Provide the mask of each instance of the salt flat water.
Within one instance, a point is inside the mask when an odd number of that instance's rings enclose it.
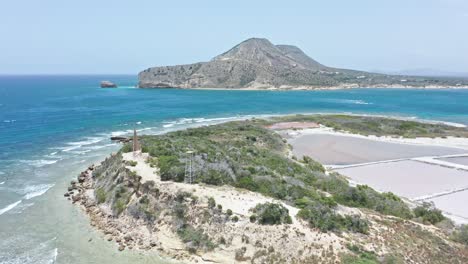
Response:
[[[91,228],[86,217],[63,197],[67,183],[89,164],[97,162],[119,146],[109,141],[109,136],[128,134],[134,127],[142,134],[161,133],[190,126],[208,124],[254,116],[296,113],[344,113],[388,115],[468,124],[468,90],[383,89],[362,89],[319,91],[247,91],[213,90],[149,89],[138,89],[133,86],[137,83],[136,76],[113,75],[93,76],[0,76],[0,238],[0,263],[106,263],[111,261],[115,263],[165,263],[169,261],[153,255],[131,252],[117,252],[115,244],[103,240],[100,235]],[[116,89],[99,89],[99,81],[108,79],[120,86]]]

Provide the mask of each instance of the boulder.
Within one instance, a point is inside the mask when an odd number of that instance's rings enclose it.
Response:
[[[80,201],[81,200],[81,196],[77,195],[73,195],[72,197],[72,201],[75,202]]]
[[[102,88],[117,88],[117,85],[114,83],[110,81],[101,81],[100,86]]]

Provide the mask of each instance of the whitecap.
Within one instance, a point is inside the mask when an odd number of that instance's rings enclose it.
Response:
[[[1,215],[8,211],[12,209],[22,202],[22,200],[20,200],[16,202],[9,205],[2,209],[0,209],[0,215]]]
[[[59,152],[53,152],[48,155],[52,156],[55,155]]]
[[[84,139],[86,140],[65,143],[68,145],[75,146],[81,146],[95,144],[105,139],[102,137],[88,137]]]
[[[139,125],[143,122],[139,121],[135,123],[137,124],[138,125]]]
[[[125,135],[129,133],[128,129],[127,131],[117,131],[111,132],[111,136],[121,136]]]
[[[116,144],[107,144],[103,145],[91,146],[86,147],[87,150],[96,150],[108,147],[118,145]]]
[[[50,165],[55,163],[60,160],[50,160],[41,159],[37,160],[20,160],[18,161],[35,167],[42,167],[46,165]]]
[[[367,102],[363,100],[344,100],[344,102],[349,103],[361,105],[368,105],[373,104],[368,102]]]
[[[171,124],[166,124],[162,126],[165,128],[172,127],[176,124],[172,123],[169,123]]]
[[[70,151],[70,153],[81,155],[85,154],[91,151],[90,149],[86,149],[81,151],[73,150],[75,151]]]
[[[52,264],[56,263],[58,254],[58,248],[55,248],[52,252],[52,256],[49,262],[48,263]]]
[[[28,200],[38,196],[40,196],[46,193],[50,188],[54,186],[53,184],[41,184],[39,185],[29,186],[24,189],[24,194],[25,192],[24,199]]]
[[[0,185],[2,185],[6,182],[4,181],[2,182],[0,182]]]

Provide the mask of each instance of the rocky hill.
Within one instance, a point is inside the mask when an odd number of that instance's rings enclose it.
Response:
[[[308,56],[299,48],[291,45],[274,45],[268,39],[252,38],[241,43],[224,53],[215,57],[211,61],[184,65],[153,67],[139,73],[139,88],[236,88],[267,89],[276,88],[285,89],[300,88],[304,89],[329,88],[377,87],[455,87],[468,86],[468,81],[445,78],[414,77],[397,75],[388,75],[328,67],[319,63]]]

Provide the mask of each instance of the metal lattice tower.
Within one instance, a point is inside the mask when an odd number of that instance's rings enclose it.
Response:
[[[194,152],[192,151],[187,151],[186,154],[187,156],[185,166],[185,174],[184,179],[185,183],[192,184],[194,181],[193,164]]]

